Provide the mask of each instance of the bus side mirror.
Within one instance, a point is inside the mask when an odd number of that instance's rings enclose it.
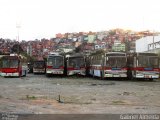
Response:
[[[108,57],[106,59],[108,62]]]

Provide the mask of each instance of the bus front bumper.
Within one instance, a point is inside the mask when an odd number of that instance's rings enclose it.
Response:
[[[76,75],[77,74],[86,76],[84,75],[86,75],[86,71],[84,70],[70,70],[72,71],[68,71],[68,75]]]
[[[143,72],[137,71],[135,77],[138,78],[149,78],[158,79],[159,77],[159,73],[157,72],[147,72],[141,71]]]
[[[105,74],[105,77],[127,77],[127,74]]]
[[[105,73],[104,76],[105,77],[119,77],[126,78],[127,76],[127,71],[126,70],[120,71],[113,71],[111,70],[107,71],[107,70],[103,73]]]
[[[64,74],[63,70],[46,70],[46,74]]]
[[[19,76],[19,73],[1,73],[1,77],[2,76],[6,77],[4,76],[8,77],[7,76],[9,77],[10,76]]]
[[[45,73],[45,70],[33,70],[33,73]]]

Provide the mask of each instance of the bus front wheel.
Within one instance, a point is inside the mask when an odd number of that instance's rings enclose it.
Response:
[[[46,77],[50,77],[51,75],[47,73],[46,72]]]
[[[101,80],[104,80],[104,75],[102,71],[100,72],[101,78],[100,76]]]

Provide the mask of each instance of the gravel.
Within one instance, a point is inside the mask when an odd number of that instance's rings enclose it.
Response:
[[[48,78],[44,75],[37,75],[29,74],[25,77],[19,78],[6,78],[0,77],[0,112],[28,113],[45,114],[54,114],[59,113],[70,114],[74,113],[76,114],[82,113],[89,114],[96,113],[100,114],[105,113],[119,114],[130,113],[144,113],[144,114],[148,113],[150,114],[155,113],[159,113],[160,109],[160,80],[155,80],[151,82],[145,80],[141,81],[117,80],[101,80],[97,78],[81,77],[76,76],[70,77],[53,76]]]

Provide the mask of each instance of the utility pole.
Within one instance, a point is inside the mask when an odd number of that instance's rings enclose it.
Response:
[[[155,48],[154,42],[156,41],[154,41],[155,31],[153,29],[153,51]]]
[[[20,53],[19,48],[20,50],[19,46],[20,48],[19,39],[19,29],[21,28],[20,24],[17,23],[16,25],[17,31],[17,35],[18,47],[18,55]]]

